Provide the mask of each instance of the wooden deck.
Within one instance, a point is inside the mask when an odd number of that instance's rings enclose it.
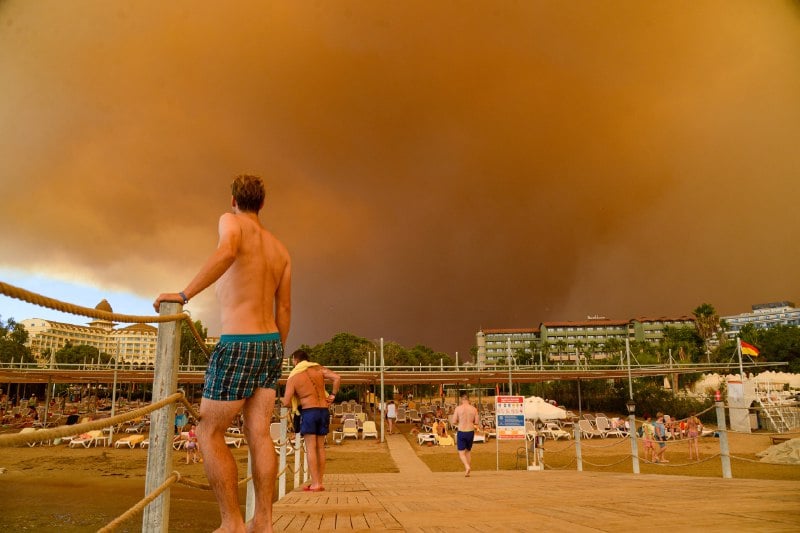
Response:
[[[749,531],[800,531],[800,481],[773,481],[565,471],[530,472],[526,471],[474,472],[468,479],[459,473],[432,473],[419,459],[403,436],[388,436],[388,445],[401,473],[379,474],[330,475],[325,478],[326,491],[318,493],[293,491],[274,506],[275,529],[284,531],[391,530],[418,532],[509,531],[617,531],[636,529],[642,524],[659,522],[671,531],[702,529],[706,532]]]

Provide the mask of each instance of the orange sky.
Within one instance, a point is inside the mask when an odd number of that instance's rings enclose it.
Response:
[[[629,2],[363,1],[267,3],[48,1],[5,0],[0,5],[0,265],[146,296],[184,287],[216,243],[216,218],[228,208],[230,176],[241,171],[255,171],[266,178],[270,194],[261,220],[286,243],[294,259],[294,320],[288,348],[324,341],[339,331],[466,354],[479,327],[522,327],[599,313],[614,318],[686,314],[705,301],[724,314],[745,312],[752,303],[800,298],[800,225],[797,221],[800,124],[800,9],[797,2]],[[193,315],[217,331],[212,291],[192,302]]]

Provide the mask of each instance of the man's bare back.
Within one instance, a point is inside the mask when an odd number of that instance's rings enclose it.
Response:
[[[300,406],[304,409],[319,407],[322,408],[327,408],[330,403],[328,400],[328,395],[325,390],[324,381],[326,368],[321,366],[314,366],[297,375],[290,377],[291,384],[287,382],[287,392],[293,391],[299,400]]]
[[[288,284],[281,283],[289,274],[289,256],[285,247],[268,231],[261,226],[257,218],[247,213],[228,213],[221,216],[219,223],[220,243],[227,239],[236,249],[235,260],[219,279],[216,286],[216,292],[221,308],[222,334],[231,334],[268,333],[280,330],[274,311],[276,299],[281,304],[281,290],[285,284],[288,292]]]
[[[455,408],[453,419],[456,424],[459,431],[473,431],[476,426],[480,428],[480,421],[477,409],[469,403],[462,403]]]

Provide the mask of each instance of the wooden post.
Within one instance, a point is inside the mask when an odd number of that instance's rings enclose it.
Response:
[[[170,404],[151,413],[150,433],[145,488],[145,495],[150,494],[165,482],[172,468],[175,404]],[[174,393],[177,389],[177,384],[180,342],[180,324],[176,322],[159,323],[156,351],[155,369],[151,402],[157,402]],[[142,531],[148,533],[167,533],[169,528],[170,489],[167,489],[144,509]],[[180,313],[183,305],[176,303],[161,303],[160,314],[165,315]]]

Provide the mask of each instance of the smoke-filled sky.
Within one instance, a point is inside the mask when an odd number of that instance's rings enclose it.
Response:
[[[616,318],[686,315],[706,301],[724,315],[748,311],[751,304],[800,297],[800,260],[798,210],[800,167],[800,3],[796,1],[551,2],[529,1],[356,1],[242,2],[41,1],[5,0],[0,9],[0,268],[152,299],[160,292],[182,290],[216,245],[218,216],[229,208],[231,176],[246,170],[264,175],[269,191],[261,222],[285,242],[293,257],[293,322],[288,348],[321,342],[341,331],[466,355],[479,328],[528,327],[552,320],[581,320],[591,313]],[[213,290],[190,303],[194,315],[219,334]],[[0,296],[0,316],[9,317],[7,298]],[[110,299],[115,311],[133,313]]]

